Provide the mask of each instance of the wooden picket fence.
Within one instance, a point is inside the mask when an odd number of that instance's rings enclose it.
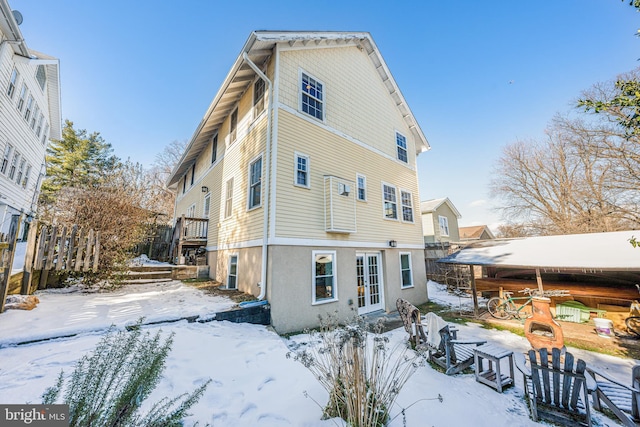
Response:
[[[78,272],[97,271],[99,263],[100,247],[100,233],[93,230],[84,230],[75,225],[68,227],[54,225],[37,227],[36,224],[32,224],[29,233],[25,259],[24,273],[22,287],[27,293],[31,289],[34,271],[40,271],[38,288],[42,289],[46,287],[49,272]]]

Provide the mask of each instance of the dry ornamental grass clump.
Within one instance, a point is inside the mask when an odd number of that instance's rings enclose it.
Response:
[[[310,343],[286,355],[300,362],[310,370],[329,394],[329,400],[323,411],[323,418],[342,417],[351,427],[376,427],[385,426],[390,420],[390,412],[400,391],[413,372],[424,363],[423,357],[406,346],[396,346],[390,349],[388,337],[381,334],[382,324],[369,328],[359,316],[346,326],[338,326],[334,315],[321,319],[321,328],[317,331],[310,332]]]

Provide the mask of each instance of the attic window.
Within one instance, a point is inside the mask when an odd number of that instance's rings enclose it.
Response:
[[[44,90],[46,82],[46,73],[45,66],[40,64],[37,68],[36,75],[36,79],[40,86],[42,90]]]
[[[301,76],[301,110],[305,113],[319,120],[324,120],[324,111],[323,107],[324,99],[324,85],[320,82],[302,71]]]

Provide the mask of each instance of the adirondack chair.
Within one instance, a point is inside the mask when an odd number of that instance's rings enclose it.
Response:
[[[528,366],[524,354],[517,354],[515,358],[516,366],[523,374],[525,393],[528,398],[532,419],[537,422],[541,418],[566,426],[591,426],[591,420],[588,396],[589,391],[595,391],[597,386],[589,374],[585,375],[586,363],[579,358],[574,366],[574,356],[567,351],[564,355],[564,364],[561,359],[561,349],[552,348],[551,366],[549,362],[549,353],[545,347],[537,351],[532,349],[528,353]]]
[[[422,324],[421,321],[420,311],[413,305],[409,302],[401,298],[397,298],[396,305],[397,309],[405,329],[409,335],[409,342],[414,349],[418,346],[425,344],[427,340],[427,337]]]
[[[587,372],[592,376],[596,383],[597,387],[595,391],[592,395],[594,409],[601,411],[601,400],[610,409],[625,426],[632,427],[640,427],[640,365],[636,365],[632,370],[631,386],[624,385],[607,375],[592,368],[587,368]]]
[[[440,337],[440,345],[436,347],[428,345],[429,356],[429,360],[441,367],[444,368],[447,375],[453,375],[461,372],[465,369],[474,364],[474,347],[487,343],[485,340],[460,340],[453,337],[451,331],[450,326],[446,326],[439,331]]]

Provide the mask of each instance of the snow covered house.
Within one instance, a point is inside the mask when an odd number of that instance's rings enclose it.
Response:
[[[12,215],[23,213],[25,222],[35,215],[41,182],[45,172],[45,153],[49,138],[61,138],[61,112],[59,66],[59,60],[28,48],[19,27],[22,17],[20,13],[12,11],[6,0],[0,0],[0,156],[0,232],[7,233]]]
[[[218,91],[167,183],[178,190],[175,211],[183,251],[188,244],[205,246],[210,276],[228,286],[270,301],[272,324],[280,333],[317,325],[319,315],[336,312],[342,317],[381,310],[394,311],[396,298],[403,297],[417,304],[427,300],[422,228],[420,219],[416,156],[430,147],[369,32],[292,32],[258,31],[252,32]]]
[[[432,199],[420,202],[421,218],[423,228],[425,244],[442,243],[458,242],[460,238],[458,226],[458,219],[461,218],[461,214],[449,199],[445,197],[446,198]]]

